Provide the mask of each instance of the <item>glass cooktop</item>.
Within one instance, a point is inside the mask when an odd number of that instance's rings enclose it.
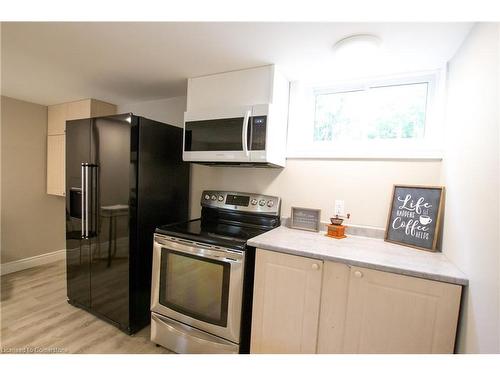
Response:
[[[186,222],[161,226],[156,229],[157,233],[204,243],[232,248],[245,249],[246,241],[269,230],[269,229],[251,227],[243,225],[222,223],[202,223],[202,219],[196,219]]]

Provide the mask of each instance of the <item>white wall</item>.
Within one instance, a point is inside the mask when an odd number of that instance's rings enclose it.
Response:
[[[497,86],[497,108],[500,108],[500,62],[499,60],[498,66],[498,70],[497,75],[498,73]],[[498,336],[500,341],[500,286],[499,284],[498,291]],[[500,189],[498,189],[498,212],[500,212]],[[498,225],[498,243],[500,243],[500,219]],[[497,114],[498,118],[498,127],[500,127],[500,109]],[[500,38],[499,36],[497,47],[500,52]],[[500,130],[498,133],[498,144],[500,144]],[[498,260],[498,268],[500,271],[500,254]],[[500,147],[498,147],[498,157],[500,161]],[[498,168],[498,173],[500,176],[500,162]],[[499,29],[500,32],[500,26]],[[500,347],[499,349],[500,352]],[[499,59],[500,60],[500,56]]]
[[[345,201],[345,209],[353,216],[349,222],[353,224],[377,227],[385,227],[393,183],[411,184],[438,185],[440,177],[441,163],[437,161],[389,161],[317,160],[311,159],[307,160],[294,159],[288,160],[285,169],[238,168],[192,165],[191,198],[191,216],[196,217],[200,214],[199,200],[203,189],[219,189],[261,193],[280,196],[282,200],[282,216],[290,216],[291,205],[322,209],[322,220],[326,221],[333,215],[334,199],[341,199]]]
[[[458,345],[459,352],[469,353],[500,353],[500,302],[499,277],[500,271],[499,242],[499,137],[499,65],[500,37],[498,24],[477,24],[449,64],[449,70],[445,157],[443,163],[442,181],[447,188],[443,243],[444,253],[469,276],[470,285],[465,295]]]

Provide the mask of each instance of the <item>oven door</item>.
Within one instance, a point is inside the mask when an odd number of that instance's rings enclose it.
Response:
[[[244,260],[244,252],[196,243],[190,241],[163,236],[156,234],[154,243],[151,310],[154,312],[223,338],[235,343],[239,343],[242,299]]]

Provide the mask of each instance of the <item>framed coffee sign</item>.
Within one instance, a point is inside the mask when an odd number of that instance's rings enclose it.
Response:
[[[435,187],[396,185],[394,187],[385,236],[386,241],[400,244],[420,249],[431,251],[436,251],[437,241],[440,228],[440,224],[444,198],[444,187]]]

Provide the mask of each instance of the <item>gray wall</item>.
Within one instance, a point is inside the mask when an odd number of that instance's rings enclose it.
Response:
[[[13,261],[63,249],[65,245],[64,233],[65,229],[65,203],[63,198],[52,196],[46,194],[46,163],[47,107],[2,96],[1,101],[1,195],[1,249],[0,260],[2,264]]]

